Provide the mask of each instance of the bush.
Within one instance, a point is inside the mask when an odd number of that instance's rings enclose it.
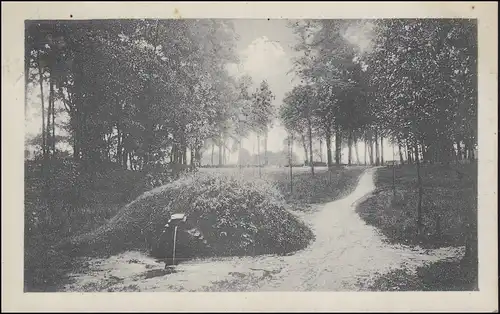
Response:
[[[147,169],[135,171],[124,169],[120,164],[105,162],[90,168],[94,171],[86,171],[84,165],[71,158],[51,158],[47,159],[25,160],[25,225],[24,248],[25,284],[28,290],[46,290],[48,285],[59,278],[75,261],[67,262],[66,251],[62,250],[56,255],[46,254],[54,246],[59,247],[59,243],[68,243],[68,237],[86,233],[103,225],[128,203],[146,191],[169,182],[172,178],[172,167],[161,165],[155,165]]]
[[[95,254],[112,254],[131,249],[147,250],[160,258],[159,253],[154,251],[155,247],[165,245],[159,237],[171,214],[181,212],[189,215],[189,220],[202,232],[210,247],[208,252],[189,247],[187,239],[179,239],[179,250],[183,252],[183,258],[204,255],[233,255],[284,254],[305,248],[313,237],[312,232],[292,214],[285,209],[285,203],[281,195],[274,187],[262,180],[245,180],[240,178],[213,173],[185,174],[181,179],[147,192],[125,207],[105,225],[95,231],[73,240],[69,245],[73,246],[75,253],[90,255]]]

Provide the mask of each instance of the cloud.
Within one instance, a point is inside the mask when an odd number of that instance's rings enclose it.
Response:
[[[242,62],[244,70],[253,76],[263,77],[276,75],[282,73],[281,69],[287,66],[289,61],[283,48],[278,42],[270,41],[265,35],[254,40],[242,53]]]
[[[285,93],[291,89],[291,77],[286,74],[291,69],[291,55],[290,57],[279,42],[270,40],[267,36],[256,37],[248,46],[240,50],[240,64],[228,64],[228,70],[230,74],[237,77],[246,74],[251,76],[254,84],[255,89],[262,80],[267,80],[273,93],[275,94],[275,99],[273,105],[276,107],[280,106]],[[269,131],[268,146],[268,150],[279,151],[283,148],[283,139],[286,135],[286,131],[279,125],[279,121],[275,121],[275,126]],[[256,139],[254,135],[243,141],[242,146],[252,152],[255,148]]]
[[[345,31],[343,35],[346,40],[356,48],[360,54],[370,53],[373,47],[373,42],[375,35],[375,25],[370,21],[363,21],[363,22],[351,24]]]

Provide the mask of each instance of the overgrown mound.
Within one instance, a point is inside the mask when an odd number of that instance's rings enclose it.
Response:
[[[187,213],[190,224],[196,227],[202,234],[207,243],[204,250],[193,247],[188,238],[179,236],[178,245],[182,257],[214,255],[237,255],[284,254],[305,248],[314,236],[308,227],[285,209],[285,203],[280,193],[271,185],[261,180],[247,180],[237,177],[211,173],[198,173],[187,175],[178,180],[145,193],[124,208],[104,226],[90,233],[73,240],[71,246],[74,252],[87,255],[104,254],[112,254],[127,250],[147,250],[155,256],[161,257],[162,253],[154,249],[165,246],[165,242],[171,242],[170,238],[161,237],[162,231],[172,213]]]

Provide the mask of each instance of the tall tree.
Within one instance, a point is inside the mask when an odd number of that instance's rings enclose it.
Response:
[[[250,118],[253,129],[257,135],[257,145],[260,158],[260,140],[262,135],[264,138],[264,150],[266,155],[264,157],[264,165],[268,164],[267,155],[267,141],[269,129],[271,127],[274,117],[274,109],[272,103],[275,97],[266,80],[263,80],[252,96],[252,100],[253,104]]]

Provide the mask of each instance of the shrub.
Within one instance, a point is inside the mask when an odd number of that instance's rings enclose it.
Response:
[[[191,246],[186,239],[179,239],[179,248],[185,257],[204,255],[223,255],[284,254],[304,248],[308,245],[313,236],[312,232],[292,214],[286,210],[284,201],[280,193],[271,185],[262,180],[245,180],[237,177],[213,173],[184,174],[180,179],[145,193],[126,206],[106,224],[95,231],[73,240],[71,244],[80,254],[105,253],[111,254],[130,249],[148,250],[159,257],[153,249],[164,244],[159,236],[171,214],[181,212],[189,215],[189,220],[202,232],[210,247],[210,251],[201,251]]]

